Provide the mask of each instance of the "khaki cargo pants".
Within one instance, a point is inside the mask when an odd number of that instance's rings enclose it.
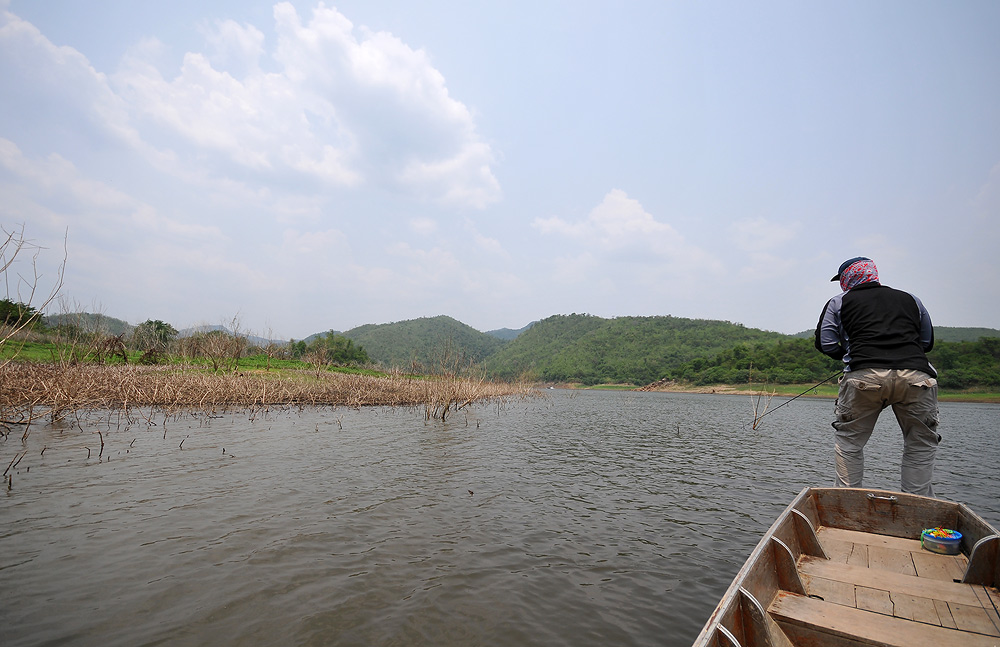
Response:
[[[908,369],[861,369],[846,373],[841,377],[838,397],[835,408],[836,419],[832,424],[835,430],[836,485],[840,487],[861,487],[864,469],[864,450],[882,410],[890,406],[902,431],[904,446],[901,464],[901,491],[927,496],[934,496],[932,487],[933,467],[937,447],[941,438],[937,432],[939,417],[937,397],[937,381],[927,373]]]

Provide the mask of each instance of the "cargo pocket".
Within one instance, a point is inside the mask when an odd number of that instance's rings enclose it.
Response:
[[[910,386],[922,388],[927,389],[937,387],[938,385],[936,378],[930,377],[925,378],[916,381],[910,382]]]
[[[936,407],[924,417],[924,424],[936,434],[940,418],[939,409]],[[940,442],[941,436],[937,434],[938,441]]]
[[[934,435],[938,443],[942,437],[937,433],[940,417],[939,408],[937,400],[937,391],[938,383],[936,379],[924,374],[915,377],[910,383],[910,414],[928,428]]]
[[[881,389],[881,384],[869,382],[862,380],[846,380],[849,386],[859,391],[877,391]]]
[[[873,408],[881,409],[881,384],[857,379],[846,379],[835,405],[835,414],[837,422],[846,423],[865,415]]]

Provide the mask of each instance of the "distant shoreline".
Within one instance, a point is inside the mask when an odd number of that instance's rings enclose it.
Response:
[[[833,399],[837,397],[837,384],[820,386],[804,394],[810,385],[763,385],[752,389],[744,385],[708,385],[700,386],[679,384],[670,382],[639,387],[633,385],[617,384],[585,385],[581,383],[542,383],[539,388],[546,388],[576,390],[605,390],[726,395],[773,395],[773,397],[800,397]],[[1000,392],[969,392],[945,390],[939,392],[939,402],[956,402],[1000,404]]]

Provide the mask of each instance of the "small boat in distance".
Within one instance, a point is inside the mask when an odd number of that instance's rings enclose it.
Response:
[[[805,488],[774,522],[737,575],[697,639],[693,647],[840,647],[868,645],[908,647],[929,646],[1000,647],[1000,533],[965,505],[927,497],[877,490],[841,488]]]

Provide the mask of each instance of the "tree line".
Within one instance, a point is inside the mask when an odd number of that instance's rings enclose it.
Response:
[[[579,382],[590,385],[616,383],[642,385],[664,379],[696,385],[739,384],[751,383],[806,384],[821,381],[842,370],[843,364],[816,351],[811,336],[794,336],[748,328],[729,322],[669,317],[622,317],[608,320],[590,315],[558,315],[542,320],[484,361],[491,373],[504,377],[522,376],[543,382]],[[928,357],[939,373],[939,385],[949,389],[992,388],[1000,387],[1000,338],[984,336],[975,341],[938,341]],[[946,329],[949,338],[963,338],[961,329]]]
[[[781,384],[804,384],[823,380],[843,369],[843,363],[817,352],[811,339],[792,338],[775,343],[739,344],[708,359],[696,358],[669,372],[665,377],[698,385],[725,384],[739,384],[751,381]],[[949,342],[940,340],[928,355],[928,359],[937,371],[939,386],[949,389],[992,388],[1000,387],[1000,337],[983,337],[976,341]]]
[[[363,346],[355,345],[353,340],[331,331],[325,334],[315,336],[308,342],[301,340],[297,341],[293,340],[289,343],[289,355],[295,359],[301,359],[313,364],[331,364],[344,366],[351,365],[365,365],[370,363],[369,355]]]
[[[668,316],[603,318],[584,314],[556,315],[535,323],[513,340],[502,340],[479,332],[451,318],[443,316],[375,326],[363,326],[345,333],[330,331],[301,340],[254,345],[243,335],[224,330],[205,331],[180,338],[174,326],[160,320],[149,320],[115,335],[99,332],[102,323],[92,315],[52,317],[50,326],[28,305],[0,300],[0,323],[20,322],[31,330],[47,330],[52,339],[59,340],[72,361],[113,361],[134,352],[131,362],[160,363],[170,356],[207,363],[215,370],[234,370],[240,358],[252,355],[266,357],[266,367],[279,360],[301,361],[317,367],[340,366],[376,366],[431,373],[454,371],[473,363],[493,378],[551,382],[575,382],[590,385],[615,383],[641,386],[665,379],[695,385],[763,383],[800,384],[819,382],[842,370],[842,364],[816,351],[811,337],[785,335],[723,321],[689,319]],[[938,341],[929,358],[938,370],[940,386],[951,389],[994,389],[1000,386],[1000,337],[981,337],[975,341]],[[948,338],[964,339],[965,329],[941,329]]]
[[[84,313],[46,318],[28,305],[0,300],[0,326],[10,328],[15,322],[19,327],[18,343],[3,353],[9,357],[12,353],[25,357],[24,349],[43,344],[44,349],[35,353],[33,359],[66,363],[111,362],[158,364],[178,359],[207,365],[216,371],[235,371],[241,359],[250,356],[263,356],[266,369],[279,360],[299,361],[321,368],[332,366],[367,366],[371,361],[364,347],[341,335],[332,332],[311,337],[309,341],[273,342],[252,345],[246,335],[224,329],[203,330],[183,337],[174,326],[161,320],[147,320],[133,327],[116,320],[105,321],[101,316]]]

